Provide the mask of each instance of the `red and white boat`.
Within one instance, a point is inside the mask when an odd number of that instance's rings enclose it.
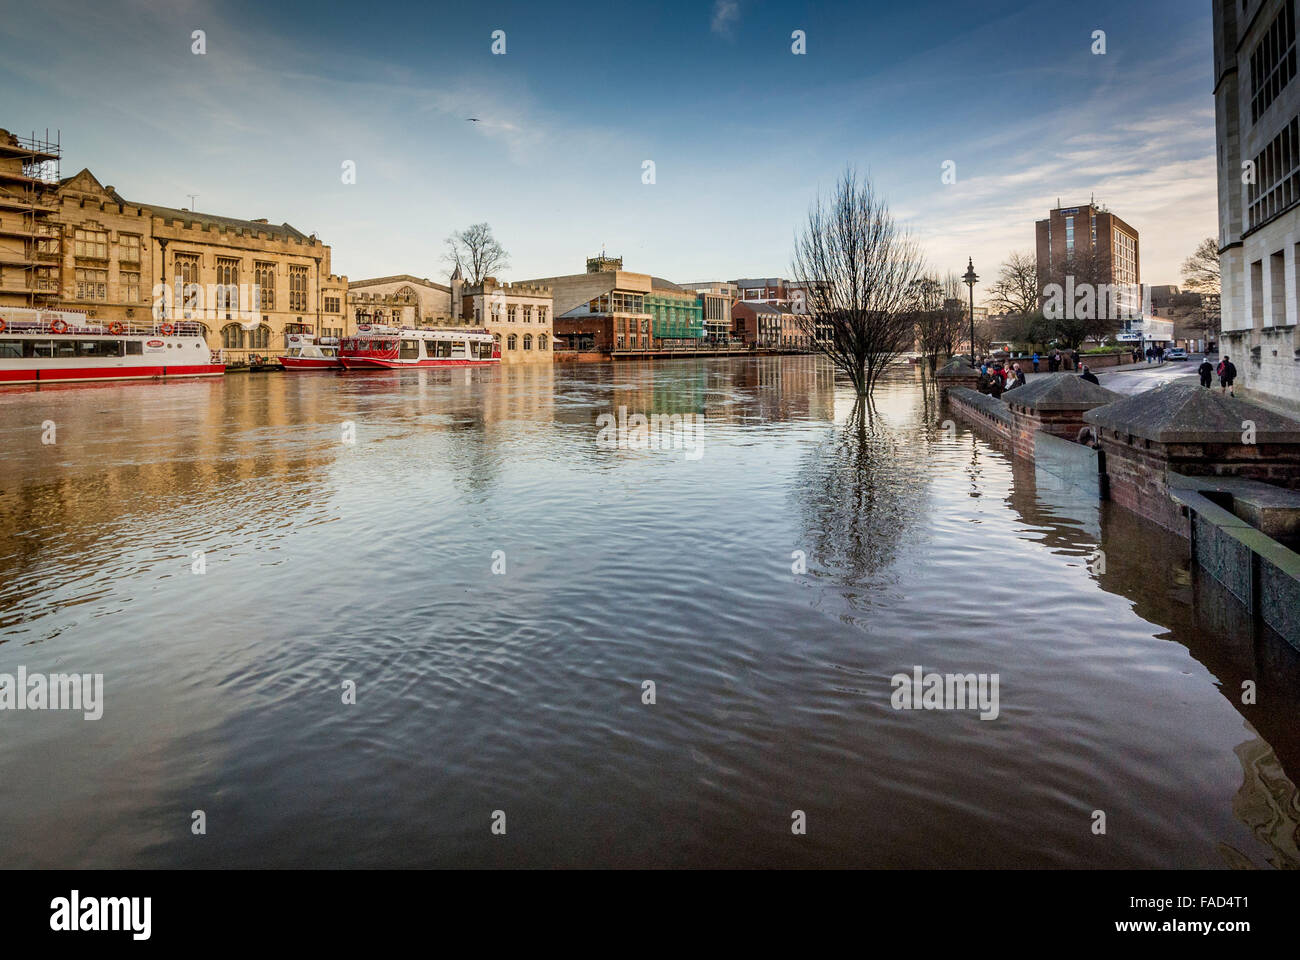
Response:
[[[339,339],[332,337],[315,338],[311,326],[304,324],[287,324],[285,334],[285,353],[277,358],[284,369],[297,371],[309,370],[343,369],[343,365],[339,358]]]
[[[473,366],[500,364],[500,349],[492,334],[485,329],[449,328],[400,328],[360,323],[357,335],[341,339],[339,351],[340,360],[346,369],[399,369],[411,367]]]
[[[139,324],[119,322],[93,323],[80,313],[19,308],[0,308],[0,385],[221,376],[226,370],[219,351],[209,350],[199,323],[182,321]]]

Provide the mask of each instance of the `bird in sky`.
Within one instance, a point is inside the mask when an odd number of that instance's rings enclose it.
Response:
[[[468,122],[479,122],[479,118],[466,118],[467,123]]]

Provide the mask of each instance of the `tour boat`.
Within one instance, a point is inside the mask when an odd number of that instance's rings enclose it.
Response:
[[[220,351],[210,351],[199,323],[182,321],[141,324],[121,322],[90,322],[83,313],[22,308],[0,308],[0,384],[55,383],[219,376],[226,372]]]
[[[285,335],[285,353],[277,358],[280,364],[285,370],[305,370],[342,369],[343,365],[339,358],[339,339],[332,337],[315,338],[310,327],[304,324],[287,324]]]
[[[451,328],[400,328],[371,324],[359,324],[355,336],[342,338],[339,352],[340,360],[346,369],[398,369],[413,367],[475,366],[500,363],[500,349],[492,334],[485,329]]]

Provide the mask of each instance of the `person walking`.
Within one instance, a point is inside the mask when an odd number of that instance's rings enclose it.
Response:
[[[1215,371],[1213,365],[1206,359],[1204,359],[1198,369],[1201,386],[1208,389],[1212,388],[1212,378]]]
[[[1040,358],[1039,354],[1036,350],[1032,355],[1033,372],[1038,373],[1039,371],[1039,366]]]
[[[1099,381],[1095,374],[1093,374],[1086,363],[1082,365],[1080,376],[1080,379],[1099,385]]]
[[[1218,371],[1222,392],[1231,395],[1235,397],[1234,383],[1237,372],[1229,357],[1225,355],[1219,364]]]

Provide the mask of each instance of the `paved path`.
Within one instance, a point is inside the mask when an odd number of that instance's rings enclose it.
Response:
[[[1116,368],[1102,368],[1094,371],[1102,386],[1121,394],[1131,395],[1143,392],[1182,377],[1195,377],[1200,358],[1183,362],[1167,362],[1162,366],[1153,364],[1129,365]],[[1043,362],[1039,374],[1027,373],[1027,381],[1048,375]]]

